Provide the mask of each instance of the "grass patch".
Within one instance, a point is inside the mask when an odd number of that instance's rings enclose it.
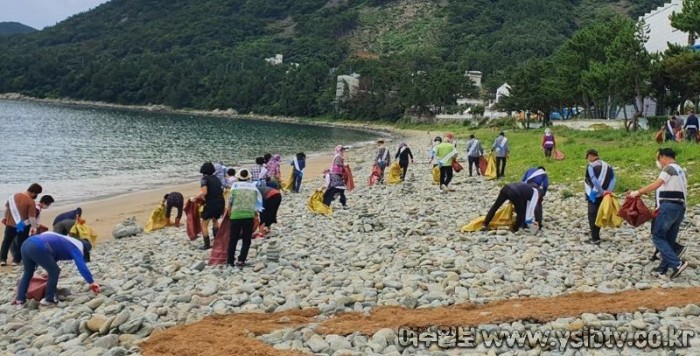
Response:
[[[563,198],[579,197],[583,200],[583,180],[587,162],[584,157],[586,151],[591,148],[597,149],[603,160],[614,166],[617,177],[616,193],[622,196],[626,190],[637,189],[650,183],[658,177],[659,171],[655,165],[656,151],[661,147],[670,147],[676,151],[679,164],[685,169],[688,176],[689,205],[700,204],[700,175],[695,172],[700,170],[697,163],[700,156],[700,145],[684,142],[659,145],[654,142],[655,131],[626,132],[622,130],[600,128],[594,131],[581,131],[559,126],[552,128],[559,149],[566,153],[566,160],[560,161],[545,158],[540,146],[543,130],[539,129],[528,130],[495,126],[488,128],[473,129],[461,123],[432,125],[428,124],[394,123],[380,121],[363,123],[358,121],[333,119],[332,117],[304,119],[309,122],[331,122],[388,126],[400,129],[423,131],[433,136],[446,132],[454,132],[459,141],[460,155],[464,156],[466,141],[471,133],[481,140],[485,149],[490,149],[492,143],[502,129],[506,131],[512,153],[506,167],[506,178],[501,184],[520,180],[525,170],[530,167],[545,166],[553,186],[561,189]]]
[[[676,151],[679,164],[688,172],[689,204],[700,204],[700,175],[696,174],[697,166],[697,157],[700,157],[700,145],[683,142],[666,144],[660,146],[654,142],[654,131],[641,131],[628,133],[623,130],[603,129],[592,131],[582,131],[561,127],[552,128],[558,148],[566,154],[566,160],[560,161],[545,158],[540,146],[543,131],[539,129],[535,130],[511,129],[506,131],[511,150],[510,160],[507,162],[505,183],[519,180],[528,167],[545,166],[552,184],[564,190],[564,197],[583,196],[583,180],[587,162],[584,157],[587,150],[591,148],[597,149],[603,160],[614,166],[617,177],[616,191],[620,196],[627,190],[637,189],[650,183],[658,176],[659,171],[655,165],[656,150],[660,147],[671,147]],[[454,132],[459,140],[460,154],[464,154],[466,138],[473,132],[488,150],[500,131],[498,127],[472,130],[459,124],[439,125],[400,124],[398,128],[440,132]]]

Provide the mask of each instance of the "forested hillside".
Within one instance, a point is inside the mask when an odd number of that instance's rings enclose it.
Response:
[[[240,112],[313,116],[341,110],[351,117],[396,119],[408,110],[423,112],[430,106],[451,104],[458,95],[474,94],[473,89],[463,83],[465,70],[482,70],[487,86],[498,86],[507,71],[530,58],[548,56],[597,12],[606,8],[636,16],[660,4],[662,0],[631,1],[587,0],[398,0],[112,0],[91,11],[77,15],[45,30],[24,36],[0,37],[0,92],[17,92],[40,97],[64,97],[129,104],[165,104],[177,107],[236,109]],[[334,105],[336,75],[361,73],[361,94],[339,106]],[[270,65],[263,59],[284,54],[284,65]]]
[[[24,34],[33,32],[37,31],[37,30],[29,26],[16,22],[0,22],[0,36],[14,35],[19,34]]]

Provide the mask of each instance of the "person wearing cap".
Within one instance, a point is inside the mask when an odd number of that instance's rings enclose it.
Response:
[[[512,232],[516,232],[521,228],[527,228],[531,225],[538,227],[537,223],[534,221],[536,209],[541,202],[539,189],[534,187],[529,184],[520,182],[506,184],[501,189],[496,200],[485,217],[484,224],[481,230],[486,231],[490,223],[493,219],[497,211],[506,201],[510,201],[514,205],[516,216],[515,222],[511,227]]]
[[[409,162],[414,163],[413,155],[410,148],[407,143],[403,142],[399,146],[399,148],[395,156],[395,157],[399,162],[399,166],[402,168],[401,181],[404,181],[406,175]]]
[[[238,174],[238,182],[232,183],[228,206],[225,213],[230,220],[230,239],[227,254],[227,264],[230,266],[237,266],[242,268],[245,264],[253,236],[254,220],[257,214],[263,211],[263,197],[258,187],[263,187],[250,182],[250,177],[249,172],[245,169],[241,169]],[[242,246],[237,261],[235,261],[235,252],[239,240],[242,240]]]
[[[467,143],[467,154],[469,169],[469,176],[472,177],[472,165],[475,168],[477,177],[481,175],[479,164],[480,159],[483,155],[483,148],[479,140],[475,136],[474,134],[471,134]]]
[[[444,192],[445,191],[450,190],[449,185],[452,179],[453,173],[452,163],[457,158],[457,150],[453,144],[454,138],[454,134],[448,133],[445,137],[445,141],[436,146],[436,157],[438,160],[438,164],[440,168],[440,182],[439,189]]]
[[[384,145],[385,141],[382,139],[377,140],[378,148],[377,153],[375,159],[375,163],[379,166],[381,174],[379,178],[378,183],[383,183],[385,170],[391,162],[391,155],[389,149]]]
[[[615,189],[616,179],[613,167],[599,158],[598,152],[594,149],[589,149],[586,153],[586,158],[588,162],[584,178],[585,191],[588,208],[588,219],[591,232],[591,239],[586,242],[596,245],[600,245],[600,227],[596,226],[596,220],[601,203],[606,192],[611,192]]]
[[[535,212],[535,218],[541,230],[543,227],[543,199],[547,192],[549,185],[548,175],[543,165],[536,168],[531,168],[526,171],[521,180],[521,182],[526,183],[539,190],[540,194],[538,203]]]
[[[688,266],[688,262],[680,259],[681,255],[685,252],[685,247],[677,243],[677,237],[680,226],[683,221],[686,210],[687,194],[687,178],[683,169],[676,163],[676,152],[669,148],[660,148],[657,153],[656,164],[661,171],[659,177],[652,183],[644,187],[629,193],[630,197],[636,197],[656,190],[656,205],[657,213],[652,222],[652,241],[661,256],[661,263],[657,270],[660,277],[665,276],[669,268],[673,270],[669,278],[678,277]]]
[[[47,232],[29,237],[21,247],[23,266],[23,274],[18,284],[17,294],[13,304],[22,308],[25,304],[28,287],[38,265],[48,272],[48,280],[46,286],[45,297],[39,303],[44,306],[56,306],[58,301],[55,295],[60,271],[57,261],[73,260],[80,274],[89,285],[91,290],[96,294],[100,292],[100,286],[95,282],[91,273],[85,262],[89,260],[89,253],[92,247],[88,240],[79,240],[63,235],[52,232]]]
[[[501,178],[504,177],[506,164],[506,161],[509,156],[509,147],[508,140],[505,136],[505,134],[502,130],[494,141],[492,148],[492,152],[495,152],[496,162],[496,168],[497,178]]]
[[[552,154],[553,151],[556,145],[554,136],[551,132],[551,128],[546,128],[545,131],[544,135],[542,139],[541,146],[544,151],[545,157],[550,158],[551,158]]]

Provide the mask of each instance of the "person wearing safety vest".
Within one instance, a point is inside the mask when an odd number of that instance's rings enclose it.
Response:
[[[12,248],[13,260],[13,265],[18,265],[21,261],[21,247],[24,241],[30,236],[36,234],[38,226],[37,220],[37,213],[35,200],[42,191],[41,185],[34,183],[29,186],[28,191],[14,194],[8,198],[5,204],[5,215],[3,221],[5,228],[2,244],[0,247],[0,266],[7,266],[8,251]]]
[[[686,119],[685,123],[684,128],[686,132],[686,139],[689,141],[696,140],[697,142],[697,137],[698,129],[700,129],[700,124],[698,119],[694,111],[689,111],[689,115]]]
[[[586,153],[586,157],[588,163],[584,177],[585,192],[588,206],[588,219],[591,232],[591,239],[586,242],[596,245],[600,245],[600,228],[596,224],[596,220],[605,192],[613,192],[616,182],[616,178],[614,172],[613,167],[599,158],[597,150],[593,149],[589,149]]]
[[[549,183],[548,174],[543,166],[540,166],[536,168],[531,168],[526,171],[521,180],[521,182],[526,183],[533,187],[538,189],[540,193],[539,201],[536,207],[535,214],[535,218],[541,230],[543,227],[543,199],[548,189]]]
[[[538,224],[534,220],[536,210],[541,201],[539,190],[526,183],[518,182],[507,184],[501,188],[496,200],[485,217],[484,224],[481,230],[485,232],[493,219],[497,211],[507,200],[513,204],[516,215],[516,219],[511,229],[512,232],[516,232],[521,228],[526,228],[531,225],[537,228]]]
[[[440,182],[439,189],[444,192],[448,190],[453,191],[449,186],[453,176],[453,172],[452,163],[457,157],[458,152],[453,142],[454,140],[454,135],[450,133],[445,135],[445,140],[436,146],[436,159],[437,157],[440,171]]]
[[[505,136],[505,134],[502,130],[494,141],[492,147],[492,151],[495,152],[496,162],[496,172],[497,174],[496,178],[500,178],[504,177],[506,164],[506,161],[509,156],[509,147],[508,140]]]
[[[680,259],[685,249],[681,245],[678,251],[679,246],[676,241],[680,226],[683,221],[686,210],[687,194],[687,178],[685,172],[676,162],[676,154],[671,148],[660,148],[657,154],[656,165],[661,171],[659,177],[652,183],[644,187],[629,193],[630,197],[636,197],[656,190],[656,203],[657,213],[652,223],[652,241],[661,256],[661,263],[658,267],[657,272],[662,279],[666,274],[671,268],[670,279],[678,277],[688,266],[688,262]]]
[[[483,155],[483,148],[479,140],[475,136],[474,134],[471,134],[467,143],[467,155],[469,170],[469,177],[472,177],[472,166],[476,171],[476,175],[479,176],[481,175],[479,164],[480,159]]]

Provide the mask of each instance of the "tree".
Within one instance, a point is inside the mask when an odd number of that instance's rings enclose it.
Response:
[[[695,43],[695,41],[700,35],[700,0],[683,0],[683,9],[680,13],[673,12],[670,17],[672,26],[677,29],[688,33],[688,45],[692,47]]]

